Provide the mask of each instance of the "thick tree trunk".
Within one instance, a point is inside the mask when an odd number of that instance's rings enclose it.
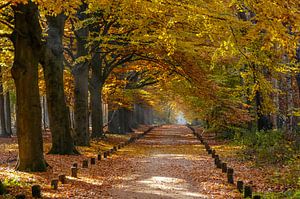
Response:
[[[12,125],[11,118],[12,120],[11,115],[11,109],[10,105],[11,107],[10,100],[10,94],[8,91],[5,95],[5,111],[6,125],[6,129],[8,134],[11,135],[12,135]]]
[[[125,134],[126,133],[132,132],[132,130],[130,126],[131,120],[131,115],[130,110],[129,110],[126,108],[121,108],[118,110],[119,114],[119,123],[120,129],[119,133],[121,134]]]
[[[89,123],[88,97],[88,78],[89,68],[87,63],[83,62],[78,62],[75,66],[72,72],[74,77],[75,82],[74,89],[75,89],[74,94],[74,107],[75,129],[75,144],[78,146],[90,146]],[[77,47],[77,51],[76,58],[79,58],[88,54],[88,51],[86,47],[87,43],[86,38],[87,40],[88,34],[88,28],[82,28],[75,31]],[[78,12],[77,17],[82,21],[86,19],[86,15],[83,13],[86,9],[86,4],[83,4]]]
[[[44,75],[46,84],[47,102],[52,140],[52,147],[49,153],[52,154],[79,154],[75,147],[73,139],[71,135],[70,122],[70,118],[67,105],[65,100],[64,87],[63,74],[64,68],[63,63],[64,59],[63,50],[63,44],[62,42],[66,17],[64,14],[60,14],[56,16],[47,16],[48,28],[48,32],[47,41],[42,62],[44,71]]]
[[[46,171],[46,164],[43,153],[43,142],[41,128],[41,111],[38,82],[38,66],[41,49],[41,28],[39,22],[39,16],[37,6],[30,1],[27,5],[19,4],[13,7],[15,20],[15,30],[13,34],[13,41],[15,50],[14,63],[12,69],[12,76],[13,76],[16,88],[16,95],[17,99],[16,103],[17,107],[17,131],[19,151],[19,156],[18,163],[16,167],[18,170],[27,171]]]
[[[102,101],[102,97],[103,83],[100,78],[101,76],[101,64],[100,55],[99,53],[95,53],[94,58],[93,56],[91,64],[92,70],[92,72],[90,84],[90,93],[91,97],[90,98],[91,102],[90,103],[91,107],[92,125],[92,137],[95,138],[103,137],[104,136],[103,127],[103,118]]]
[[[0,126],[1,124],[0,133],[0,137],[10,137],[9,133],[7,131],[6,126],[5,111],[4,96],[3,85],[2,74],[1,65],[0,67]]]

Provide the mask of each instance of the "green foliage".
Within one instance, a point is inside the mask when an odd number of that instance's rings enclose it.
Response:
[[[287,141],[284,138],[284,134],[282,131],[278,131],[272,130],[274,131],[246,132],[242,134],[237,134],[235,140],[236,141],[245,146],[245,150],[243,151],[245,158],[250,159],[254,159],[258,163],[282,163],[292,161],[296,158],[294,154],[296,154],[296,148],[292,142]]]

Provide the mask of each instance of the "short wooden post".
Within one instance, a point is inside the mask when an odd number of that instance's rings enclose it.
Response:
[[[71,176],[75,178],[77,178],[78,168],[73,166],[71,168]]]
[[[217,162],[216,166],[218,167],[216,168],[222,169],[222,161],[219,159]]]
[[[212,154],[211,152],[212,158],[215,158],[216,152],[215,150],[212,150]]]
[[[253,199],[261,199],[261,196],[260,195],[257,195],[253,196]]]
[[[82,164],[82,168],[88,168],[88,160],[83,160]]]
[[[113,148],[116,153],[118,149],[117,150],[117,146],[114,146]]]
[[[121,144],[118,144],[118,149],[121,149]]]
[[[58,184],[59,180],[58,179],[54,179],[52,180],[51,181],[51,188],[55,190],[59,189],[58,188]]]
[[[252,187],[248,185],[245,185],[244,188],[244,198],[250,197],[251,199],[252,197]]]
[[[103,158],[107,158],[108,154],[107,156],[107,151],[105,151],[103,155]]]
[[[73,165],[71,166],[78,168],[78,163],[73,163]]]
[[[96,163],[96,159],[93,157],[90,159],[91,165],[95,165]]]
[[[31,189],[32,191],[32,197],[37,198],[41,198],[42,197],[41,192],[41,186],[39,185],[33,185]]]
[[[244,192],[243,191],[244,185],[243,181],[237,181],[237,188],[240,193]]]
[[[209,155],[210,154],[212,153],[212,149],[208,149],[207,151]]]
[[[234,181],[233,176],[234,170],[231,168],[227,168],[227,175],[228,183],[233,184],[234,184]]]
[[[217,155],[215,155],[214,159],[215,165],[217,165],[219,160],[219,156]]]
[[[0,195],[4,195],[6,191],[5,188],[5,187],[2,182],[1,180],[0,182]]]
[[[66,183],[66,177],[63,173],[62,175],[59,175],[58,178],[61,183],[64,184]]]
[[[16,195],[15,199],[25,199],[26,197],[26,195],[22,193],[23,194],[20,194]]]
[[[227,172],[227,163],[222,163],[221,168],[222,168],[222,172],[225,173]]]
[[[101,160],[101,156],[100,152],[97,156],[97,160],[100,161]]]

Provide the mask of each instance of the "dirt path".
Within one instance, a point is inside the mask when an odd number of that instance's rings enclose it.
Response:
[[[152,198],[158,198],[167,199],[176,198],[180,199],[205,198],[240,198],[240,195],[235,191],[234,187],[226,183],[226,176],[214,167],[212,159],[208,156],[200,142],[195,139],[190,130],[183,126],[163,126],[152,131],[144,138],[122,151],[123,155],[127,157],[122,164],[128,168],[126,175],[123,175],[120,181],[107,190],[106,198],[141,198],[145,199]]]

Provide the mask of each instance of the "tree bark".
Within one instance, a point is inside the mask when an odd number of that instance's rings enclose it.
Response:
[[[101,76],[101,65],[100,54],[96,52],[92,59],[91,64],[92,71],[90,85],[90,91],[91,99],[90,97],[91,103],[90,101],[91,106],[92,126],[92,137],[95,138],[103,137],[104,136],[103,127],[103,120],[102,101],[102,97],[103,83],[100,78]]]
[[[12,125],[11,118],[12,120],[11,115],[11,109],[10,105],[11,107],[10,100],[10,93],[8,92],[6,92],[5,97],[5,112],[6,124],[6,128],[7,132],[11,137],[12,133]]]
[[[75,148],[74,141],[71,135],[70,122],[70,118],[68,110],[66,103],[64,91],[64,83],[63,79],[64,65],[63,44],[62,42],[66,17],[64,14],[60,14],[56,16],[47,16],[48,28],[48,34],[43,58],[41,61],[44,71],[44,75],[46,84],[47,102],[52,140],[52,147],[48,154],[78,154],[78,152]]]
[[[75,82],[74,89],[75,89],[74,94],[74,98],[75,98],[74,102],[75,134],[75,144],[78,146],[90,146],[89,123],[88,97],[88,82],[89,68],[87,63],[82,61],[76,64],[72,72],[74,77]],[[89,31],[88,28],[82,28],[75,31],[75,33],[77,44],[77,52],[76,57],[77,59],[88,54],[88,51],[86,47],[87,43],[86,39],[87,39]],[[83,13],[86,9],[86,4],[83,4],[77,14],[77,17],[82,21],[86,19],[86,15]]]
[[[6,125],[5,112],[4,95],[3,85],[2,74],[2,69],[0,65],[0,123],[1,127],[0,132],[0,137],[10,137],[9,133],[7,132]]]
[[[41,28],[39,22],[39,15],[37,6],[33,2],[29,1],[27,5],[19,4],[13,7],[15,20],[15,30],[13,33],[12,38],[15,50],[14,61],[12,69],[12,74],[15,84],[17,101],[16,99],[17,111],[16,110],[17,118],[17,131],[19,151],[19,156],[16,168],[17,170],[28,171],[46,171],[46,164],[43,153],[43,142],[41,128],[41,111],[38,82],[38,64],[41,53]]]

